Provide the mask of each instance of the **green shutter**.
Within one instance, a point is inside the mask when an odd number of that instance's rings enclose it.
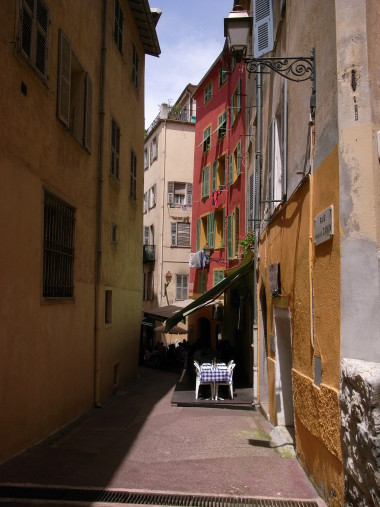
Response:
[[[232,186],[233,182],[233,154],[231,154],[229,155],[228,172],[228,185],[231,186]]]
[[[215,247],[215,212],[213,212],[207,215],[207,242],[210,247],[213,248]]]
[[[227,257],[228,259],[232,259],[233,257],[233,216],[232,214],[227,216]]]
[[[224,278],[224,274],[223,270],[214,270],[213,274],[214,276],[214,286],[218,284]]]
[[[200,236],[201,224],[201,220],[199,217],[196,222],[196,250],[197,252],[200,251]]]
[[[217,189],[217,162],[216,159],[213,163],[212,170],[212,193],[216,191]]]
[[[239,140],[237,144],[237,176],[240,176],[241,172],[241,140]]]

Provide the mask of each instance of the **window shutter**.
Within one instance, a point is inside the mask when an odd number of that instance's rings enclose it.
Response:
[[[71,77],[71,45],[69,40],[62,30],[59,31],[59,59],[58,82],[58,117],[66,127],[69,127],[70,121],[70,99]]]
[[[233,217],[232,215],[228,215],[227,220],[227,258],[232,260],[233,256]]]
[[[171,222],[171,235],[170,246],[177,246],[177,223],[175,222]]]
[[[273,19],[272,0],[254,0],[254,57],[259,57],[273,50]]]
[[[48,12],[41,0],[37,0],[36,23],[37,28],[36,37],[36,52],[35,61],[36,67],[41,73],[44,77],[46,74],[47,52],[47,35],[49,19],[48,18]]]
[[[90,154],[91,152],[91,137],[92,115],[92,82],[90,77],[87,72],[85,75],[85,104],[84,125],[84,129],[83,142],[85,147]]]
[[[213,212],[207,215],[207,242],[210,247],[213,248],[215,247],[215,212]]]
[[[191,206],[192,204],[192,196],[193,184],[191,183],[186,183],[186,205]]]
[[[225,209],[223,209],[223,214],[222,231],[222,245],[224,249],[225,243]]]
[[[231,101],[230,112],[231,110],[230,117],[230,121],[231,127],[233,126],[235,119],[234,99],[234,94],[233,96],[232,94],[230,103]]]
[[[167,203],[169,204],[173,204],[174,202],[174,181],[168,181],[168,192]]]
[[[178,222],[177,225],[177,245],[175,246],[182,247],[190,247],[190,224],[186,222]]]
[[[273,197],[274,193],[273,190],[273,179],[274,151],[274,121],[273,119],[269,126],[268,137],[268,163],[267,186],[267,195],[268,201],[273,201]],[[268,207],[271,214],[273,210],[273,202],[268,202]]]
[[[240,209],[239,207],[235,207],[234,211],[235,219],[235,228],[234,226],[235,234],[235,255],[238,256],[239,239],[240,223]]]
[[[216,191],[217,189],[217,161],[215,161],[213,162],[212,171],[212,193]]]
[[[227,167],[228,159],[227,154],[225,154],[224,167],[224,179],[223,184],[226,185],[227,179]]]
[[[200,251],[200,239],[201,223],[201,219],[197,219],[196,226],[196,250],[197,252]]]
[[[143,213],[146,213],[148,208],[148,192],[146,192],[144,193],[143,208]]]
[[[281,190],[282,198],[286,200],[287,190],[287,81],[285,78],[283,82],[281,101],[282,110],[281,113],[281,160],[282,164],[281,185]]]
[[[239,140],[237,144],[237,176],[240,176],[241,172],[241,140]]]
[[[144,227],[144,245],[149,245],[149,227]]]
[[[233,182],[233,154],[231,154],[229,155],[228,172],[228,185],[231,186],[232,186]]]
[[[218,284],[219,282],[223,280],[224,276],[223,274],[223,270],[214,270],[214,286]]]

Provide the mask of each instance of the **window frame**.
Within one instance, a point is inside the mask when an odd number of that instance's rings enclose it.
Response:
[[[137,201],[137,157],[134,151],[131,148],[130,159],[130,186],[129,197],[135,201]]]
[[[114,0],[114,23],[113,38],[116,45],[121,55],[123,54],[123,26],[124,16],[123,11],[120,4],[120,0]]]
[[[111,152],[110,169],[110,173],[113,178],[118,182],[120,182],[120,145],[121,133],[119,125],[114,118],[111,118]]]
[[[201,194],[201,198],[204,199],[208,198],[210,194],[210,164],[209,164],[202,169],[202,181]]]
[[[204,88],[204,105],[206,105],[212,98],[213,94],[212,85],[214,84],[210,80]]]
[[[182,301],[188,299],[189,279],[189,275],[187,274],[176,274],[176,300],[178,301]],[[180,279],[180,284],[179,282]]]

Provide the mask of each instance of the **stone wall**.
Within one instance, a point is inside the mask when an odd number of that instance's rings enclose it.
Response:
[[[375,363],[357,360],[342,359],[340,401],[342,433],[342,452],[345,477],[346,506],[380,506],[380,363]]]

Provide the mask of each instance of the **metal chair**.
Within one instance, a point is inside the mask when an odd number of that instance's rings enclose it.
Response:
[[[195,395],[195,399],[198,399],[199,386],[202,385],[210,385],[211,393],[211,397],[213,400],[214,396],[214,382],[205,382],[201,381],[201,371],[199,363],[196,361],[194,361],[194,364],[196,372],[196,384]]]
[[[216,382],[215,385],[215,398],[217,401],[218,397],[218,393],[219,387],[221,385],[228,385],[230,390],[231,399],[233,399],[233,372],[236,365],[233,361],[230,361],[227,366],[228,371],[230,375],[230,379],[229,381],[221,382]]]

